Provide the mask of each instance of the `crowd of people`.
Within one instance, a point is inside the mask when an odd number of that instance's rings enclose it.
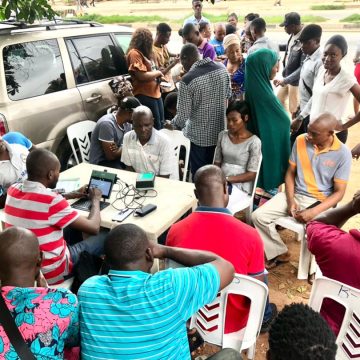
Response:
[[[126,56],[131,81],[121,78],[116,109],[99,118],[91,137],[90,163],[139,173],[152,172],[157,176],[177,180],[183,177],[171,139],[162,130],[181,131],[190,142],[190,173],[184,177],[194,183],[198,206],[194,212],[172,225],[166,234],[163,245],[150,242],[142,228],[129,224],[117,226],[110,231],[101,228],[100,189],[83,187],[71,193],[60,193],[56,188],[61,168],[56,155],[47,150],[38,148],[22,134],[10,132],[0,138],[0,204],[6,229],[0,235],[0,266],[1,294],[26,344],[36,358],[46,358],[189,359],[192,330],[187,328],[187,320],[203,306],[213,301],[219,292],[231,282],[235,273],[246,275],[268,284],[268,271],[290,260],[290,254],[278,231],[276,220],[288,215],[306,227],[308,245],[323,275],[360,289],[358,253],[360,232],[354,229],[347,233],[340,228],[350,218],[360,212],[360,192],[348,204],[337,206],[344,196],[350,175],[352,160],[360,158],[360,143],[351,151],[346,144],[348,129],[360,121],[360,45],[354,60],[355,71],[344,66],[342,60],[348,53],[347,41],[340,35],[333,36],[321,47],[322,28],[316,24],[303,25],[299,13],[287,13],[281,25],[289,36],[287,44],[281,46],[266,35],[266,21],[258,14],[247,14],[241,27],[235,13],[229,14],[227,23],[212,24],[202,14],[202,0],[192,0],[194,15],[185,20],[179,32],[184,42],[178,54],[171,53],[167,46],[173,29],[166,23],[159,23],[154,39],[150,29],[139,28],[134,31]],[[303,304],[292,304],[280,312],[268,296],[260,332],[269,332],[268,360],[335,359],[336,349],[335,339],[339,332],[344,314],[343,307],[326,299],[319,315]],[[91,277],[81,284],[77,296],[61,287],[62,282],[74,275],[84,253],[102,259],[109,269],[106,274]],[[245,298],[230,295],[226,311],[225,332],[241,340],[249,314],[250,302]],[[3,322],[0,326],[0,358],[16,359],[18,349]],[[252,213],[249,225],[234,216],[256,194],[265,198]],[[67,200],[88,196],[92,205],[88,217],[81,216]],[[150,273],[154,259],[170,259],[185,267]],[[241,359],[240,353],[224,348],[210,359]],[[344,120],[348,103],[353,96],[354,115]]]

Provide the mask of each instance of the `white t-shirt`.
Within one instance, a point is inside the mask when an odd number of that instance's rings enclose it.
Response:
[[[9,144],[5,141],[4,141],[7,148],[9,152],[10,160],[6,160],[0,161],[0,185],[6,190],[11,185],[17,182],[21,182],[27,178],[26,161],[29,152],[27,148],[21,145],[17,144]]]
[[[314,83],[313,89],[312,104],[310,116],[310,123],[320,115],[323,113],[328,112],[334,115],[337,120],[343,121],[342,117],[343,117],[345,111],[351,94],[350,90],[357,82],[354,75],[347,73],[343,67],[335,78],[325,85],[324,84],[325,68],[322,66],[319,71]]]

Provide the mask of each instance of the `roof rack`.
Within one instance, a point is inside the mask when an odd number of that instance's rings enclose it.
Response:
[[[0,21],[0,34],[9,34],[13,32],[20,32],[23,30],[34,29],[50,31],[51,30],[57,30],[59,26],[66,26],[87,25],[90,27],[99,27],[104,25],[96,22],[77,20],[79,19],[70,19],[56,18],[51,21],[47,20],[46,22],[41,22],[34,24],[29,24],[23,21],[9,20],[4,21]],[[9,26],[7,27],[1,27],[1,25]]]

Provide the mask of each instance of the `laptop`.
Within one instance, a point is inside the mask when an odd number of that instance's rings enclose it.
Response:
[[[117,179],[117,175],[111,173],[94,170],[93,169],[90,179],[89,183],[88,188],[98,188],[102,191],[102,195],[103,201],[100,201],[100,211],[110,205],[110,203],[105,201],[105,199],[109,199],[111,195],[113,186]],[[91,200],[88,198],[81,198],[72,204],[71,206],[76,209],[84,211],[90,211],[91,207]]]

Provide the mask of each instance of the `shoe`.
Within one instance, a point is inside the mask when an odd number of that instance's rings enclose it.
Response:
[[[270,303],[271,311],[271,315],[269,319],[265,321],[263,321],[261,328],[260,333],[264,333],[268,332],[278,313],[277,307],[274,303]]]

